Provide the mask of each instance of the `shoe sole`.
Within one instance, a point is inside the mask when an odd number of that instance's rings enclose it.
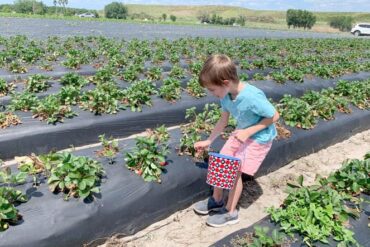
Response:
[[[234,220],[228,221],[223,224],[214,224],[206,222],[206,224],[212,227],[222,227],[228,225],[233,225],[238,223],[239,221],[239,219]]]
[[[198,214],[203,215],[207,215],[211,212],[217,212],[221,210],[223,208],[221,207],[219,208],[217,208],[206,211],[201,211],[197,209],[193,208],[194,211]]]

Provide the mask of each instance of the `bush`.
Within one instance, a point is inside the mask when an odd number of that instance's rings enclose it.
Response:
[[[236,23],[242,26],[245,26],[246,18],[244,15],[241,15],[237,18]]]
[[[241,22],[245,24],[245,17],[239,17],[239,19],[238,19],[234,17],[222,19],[224,18],[214,13],[210,18],[209,14],[202,13],[197,17],[200,21],[201,23],[205,23],[223,25],[232,25],[235,23]],[[243,25],[242,23],[241,25]]]
[[[175,22],[177,18],[176,16],[172,15],[170,15],[170,17],[171,21]]]
[[[293,28],[299,27],[297,28],[303,27],[304,29],[309,28],[307,29],[311,29],[316,22],[316,16],[312,15],[314,14],[310,12],[305,10],[300,10],[288,9],[287,12],[286,18],[287,24],[289,28],[292,26],[293,26]]]
[[[128,12],[127,7],[122,4],[118,2],[113,2],[105,6],[104,10],[105,12],[105,17],[107,18],[122,19],[126,19]]]
[[[167,17],[167,14],[163,13],[162,16],[163,21],[166,21]]]
[[[4,4],[0,5],[0,12],[2,12],[9,13],[13,11],[13,5],[9,4]]]
[[[353,21],[354,23],[354,18],[350,16],[335,16],[337,17],[332,17],[329,22],[329,24],[331,27],[339,29],[341,31],[350,31],[352,27]]]
[[[14,3],[14,11],[18,13],[31,14],[38,14],[40,15],[45,14],[46,10],[47,7],[41,2],[39,2],[35,0],[16,0]]]
[[[134,13],[130,15],[130,17],[132,20],[136,19],[143,20],[147,19],[148,20],[154,21],[154,17],[146,13],[142,12],[138,13]]]

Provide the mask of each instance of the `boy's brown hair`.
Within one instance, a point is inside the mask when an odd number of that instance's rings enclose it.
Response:
[[[224,55],[212,55],[206,60],[200,73],[199,78],[200,86],[204,87],[209,84],[219,86],[223,86],[223,81],[228,80],[234,82],[239,82],[239,80],[236,67],[234,63],[228,56]]]

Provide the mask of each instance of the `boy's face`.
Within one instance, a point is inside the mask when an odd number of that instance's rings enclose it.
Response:
[[[227,95],[229,91],[227,86],[208,85],[206,85],[207,90],[213,95],[217,97],[218,98],[222,99],[223,98]]]

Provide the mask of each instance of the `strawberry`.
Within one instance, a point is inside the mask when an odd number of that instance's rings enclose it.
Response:
[[[167,164],[167,162],[160,162],[160,164],[159,162],[160,166],[166,166]]]

